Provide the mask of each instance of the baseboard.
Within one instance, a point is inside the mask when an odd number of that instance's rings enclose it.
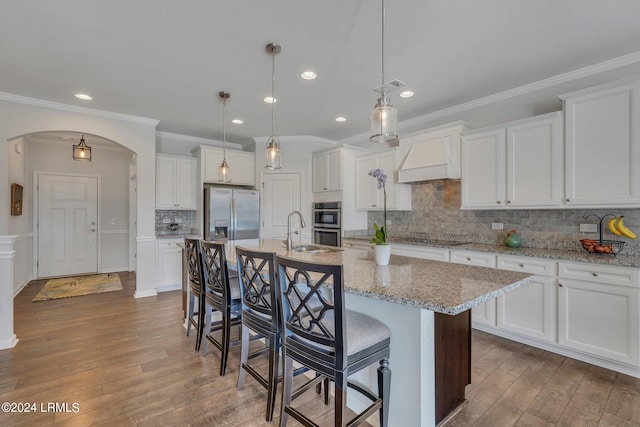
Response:
[[[134,294],[134,298],[138,299],[139,298],[143,298],[148,297],[157,296],[157,290],[154,289],[149,291],[141,292],[137,290],[136,291]]]
[[[19,340],[17,338],[15,334],[13,334],[12,337],[6,340],[0,340],[0,350],[7,349],[15,347]]]
[[[99,271],[104,274],[120,272],[125,271],[129,271],[129,266],[124,266],[122,267],[109,268],[107,269],[103,268]]]

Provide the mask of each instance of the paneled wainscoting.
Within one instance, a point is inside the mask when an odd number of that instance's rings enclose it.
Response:
[[[194,351],[195,334],[187,338],[182,323],[181,292],[174,291],[134,300],[135,274],[120,273],[124,291],[41,302],[31,301],[45,281],[31,281],[15,299],[15,330],[20,341],[14,348],[0,351],[0,402],[35,403],[37,411],[30,413],[0,413],[0,426],[86,426],[90,425],[119,426],[277,426],[277,415],[271,424],[264,421],[265,390],[249,378],[241,392],[236,389],[239,348],[232,348],[226,377],[218,376],[219,358],[213,351],[204,358]],[[569,425],[640,426],[640,380],[474,330],[472,354],[472,384],[467,387],[468,402],[457,415],[448,421],[447,426],[528,426]],[[318,415],[321,425],[331,425],[331,412],[313,390],[300,397],[299,403]],[[43,411],[40,404],[60,403],[66,411]]]

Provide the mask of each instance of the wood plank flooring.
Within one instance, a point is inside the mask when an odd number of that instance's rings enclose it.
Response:
[[[0,426],[248,426],[278,425],[277,414],[273,423],[264,422],[266,391],[248,376],[242,391],[236,389],[239,347],[232,348],[226,377],[218,376],[219,358],[213,347],[205,358],[194,351],[195,335],[186,337],[182,324],[181,295],[179,291],[163,293],[155,297],[134,300],[135,274],[120,273],[124,291],[41,302],[31,302],[45,281],[33,281],[14,299],[15,329],[20,341],[14,349],[0,350],[0,402],[37,403],[36,413],[0,413]],[[640,380],[474,330],[473,335],[472,384],[467,387],[468,402],[457,415],[447,422],[446,426],[640,426]],[[331,411],[312,390],[297,401],[305,412],[312,411],[322,425],[331,425]],[[48,402],[68,405],[67,411],[46,411]],[[73,403],[77,403],[79,409],[74,412]]]

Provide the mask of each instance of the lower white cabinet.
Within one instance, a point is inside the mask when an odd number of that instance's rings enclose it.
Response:
[[[180,289],[182,286],[182,248],[178,245],[184,242],[184,239],[159,239],[157,245],[157,261],[156,288],[159,292]]]
[[[497,298],[497,327],[530,337],[551,342],[556,342],[557,319],[556,312],[557,303],[556,294],[556,262],[528,257],[498,255],[497,268],[503,270],[517,271],[537,275],[533,281],[510,291]]]
[[[596,266],[588,264],[561,263],[559,264],[558,305],[558,343],[563,346],[598,356],[636,366],[640,366],[640,320],[638,312],[640,308],[640,288],[637,279],[637,269],[608,266]],[[635,281],[628,281],[628,277],[636,277]],[[583,275],[583,279],[573,279],[577,276]]]
[[[392,244],[392,254],[430,260],[448,262],[450,250],[448,248],[444,248],[420,246],[416,246],[397,244]]]
[[[455,263],[493,268],[496,268],[496,255],[486,253],[482,253],[470,251],[452,250],[450,254],[450,262]],[[471,318],[474,323],[479,323],[494,327],[496,326],[496,299],[494,298],[471,308]]]

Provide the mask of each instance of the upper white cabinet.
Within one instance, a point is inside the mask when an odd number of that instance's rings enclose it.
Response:
[[[550,207],[562,205],[562,158],[563,154],[562,135],[562,112],[557,112],[508,123],[500,126],[471,131],[464,134],[462,144],[462,208],[487,209],[495,209],[537,207]]]
[[[196,162],[194,158],[162,154],[156,156],[156,209],[192,210],[196,210]]]
[[[317,192],[336,191],[342,190],[342,148],[335,148],[330,150],[318,152],[312,155],[312,190],[315,194]]]
[[[640,83],[636,80],[625,80],[559,96],[564,102],[566,134],[566,204],[572,206],[617,206],[628,207],[632,205],[640,206],[640,174],[636,168],[640,163]]]
[[[255,153],[226,149],[226,159],[229,166],[229,181],[225,184],[237,185],[245,185],[255,187]],[[223,149],[216,147],[200,147],[200,154],[202,157],[201,163],[203,168],[202,175],[203,182],[223,184],[219,175],[219,167],[223,160]]]
[[[404,184],[397,184],[396,177],[396,171],[398,163],[398,158],[397,149],[393,149],[357,157],[355,162],[356,182],[356,192],[355,196],[357,209],[374,210],[384,210],[384,190],[377,190],[377,180],[373,177],[369,175],[370,171],[376,169],[383,169],[387,177],[386,190],[387,210],[411,210],[411,189],[410,185]]]

